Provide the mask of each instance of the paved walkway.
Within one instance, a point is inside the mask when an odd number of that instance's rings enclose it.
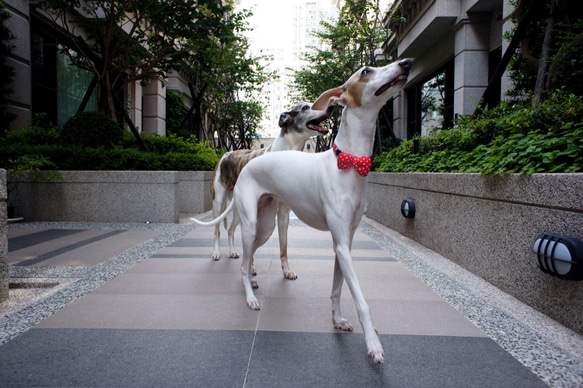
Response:
[[[290,264],[299,277],[295,282],[282,278],[276,236],[256,253],[261,311],[247,309],[239,270],[240,260],[224,258],[218,262],[210,261],[214,229],[185,224],[22,223],[9,226],[9,258],[12,289],[11,304],[0,305],[0,381],[1,387],[53,386],[112,387],[326,387],[330,386],[449,387],[583,387],[583,339],[511,298],[433,252],[366,218],[357,232],[353,246],[355,266],[387,356],[385,365],[374,365],[366,354],[363,335],[350,294],[346,288],[343,294],[343,314],[355,325],[355,333],[342,333],[332,328],[329,295],[332,283],[333,259],[330,234],[309,228],[296,219],[291,222],[289,234]],[[226,236],[223,232],[223,255],[227,255]]]

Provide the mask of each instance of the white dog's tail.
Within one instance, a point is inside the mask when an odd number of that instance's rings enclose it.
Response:
[[[229,204],[223,213],[213,220],[208,222],[204,222],[194,218],[190,218],[192,221],[199,225],[204,226],[213,226],[217,224],[225,218],[227,217],[227,216],[232,210],[234,206],[234,200],[231,200]]]

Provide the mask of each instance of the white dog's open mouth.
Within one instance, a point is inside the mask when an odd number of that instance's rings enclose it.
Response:
[[[328,133],[328,129],[323,127],[319,125],[321,121],[313,120],[309,122],[308,122],[306,126],[310,129],[324,135]]]
[[[399,83],[403,83],[403,84],[407,81],[408,75],[406,74],[401,74],[394,79],[390,82],[382,86],[375,92],[375,96],[379,96],[385,92],[385,91]]]

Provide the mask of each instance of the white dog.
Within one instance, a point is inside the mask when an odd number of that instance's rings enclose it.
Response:
[[[244,166],[251,160],[268,152],[291,150],[302,151],[309,137],[326,135],[328,130],[320,126],[321,122],[329,118],[330,114],[329,110],[313,110],[310,103],[301,103],[294,107],[291,111],[282,113],[279,119],[280,133],[271,146],[257,150],[238,150],[225,153],[215,168],[211,184],[211,192],[213,200],[213,216],[217,218],[226,207],[227,201],[232,198],[233,189],[240,173]],[[287,230],[289,223],[290,208],[283,203],[278,207],[278,224],[281,264],[285,279],[295,280],[297,276],[289,267],[287,256]],[[227,224],[227,217],[224,221],[228,234],[230,258],[238,258],[239,254],[234,248],[234,234],[239,220],[235,211],[230,228]],[[216,223],[215,227],[214,242],[214,249],[212,253],[212,260],[220,260],[220,223]]]
[[[376,363],[384,363],[384,353],[354,269],[351,254],[352,239],[363,214],[365,202],[366,176],[370,168],[373,148],[376,120],[380,110],[387,100],[402,88],[406,82],[412,62],[406,59],[379,68],[365,67],[355,73],[343,86],[324,92],[311,107],[316,110],[326,110],[330,103],[337,102],[345,106],[342,115],[341,123],[332,149],[322,153],[311,154],[294,151],[270,153],[251,161],[243,170],[234,189],[234,199],[227,210],[217,219],[207,225],[219,222],[235,203],[241,222],[243,257],[241,268],[248,307],[257,310],[261,307],[254,293],[251,278],[251,263],[254,252],[269,239],[275,227],[275,216],[279,199],[285,201],[298,217],[307,224],[317,229],[331,231],[335,256],[335,264],[333,286],[331,295],[333,324],[337,329],[352,330],[352,325],[342,317],[340,310],[340,297],[344,278],[354,299],[364,334],[368,353]]]

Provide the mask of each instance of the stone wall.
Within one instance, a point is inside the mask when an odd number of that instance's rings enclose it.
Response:
[[[212,172],[202,171],[185,172],[163,171],[61,171],[62,181],[38,180],[33,182],[29,179],[21,178],[11,196],[11,201],[15,206],[15,216],[24,217],[25,221],[121,222],[138,222],[171,223],[179,222],[179,213],[201,213],[211,208],[212,204],[209,187]]]
[[[478,174],[386,173],[371,173],[368,179],[366,216],[410,238],[453,261],[507,293],[583,335],[583,282],[560,280],[542,272],[537,266],[536,257],[532,252],[533,243],[540,234],[547,232],[569,235],[583,240],[583,174],[537,174],[530,177],[514,175],[481,178]],[[403,199],[414,199],[417,212],[414,219],[406,219],[401,215],[400,207]]]

